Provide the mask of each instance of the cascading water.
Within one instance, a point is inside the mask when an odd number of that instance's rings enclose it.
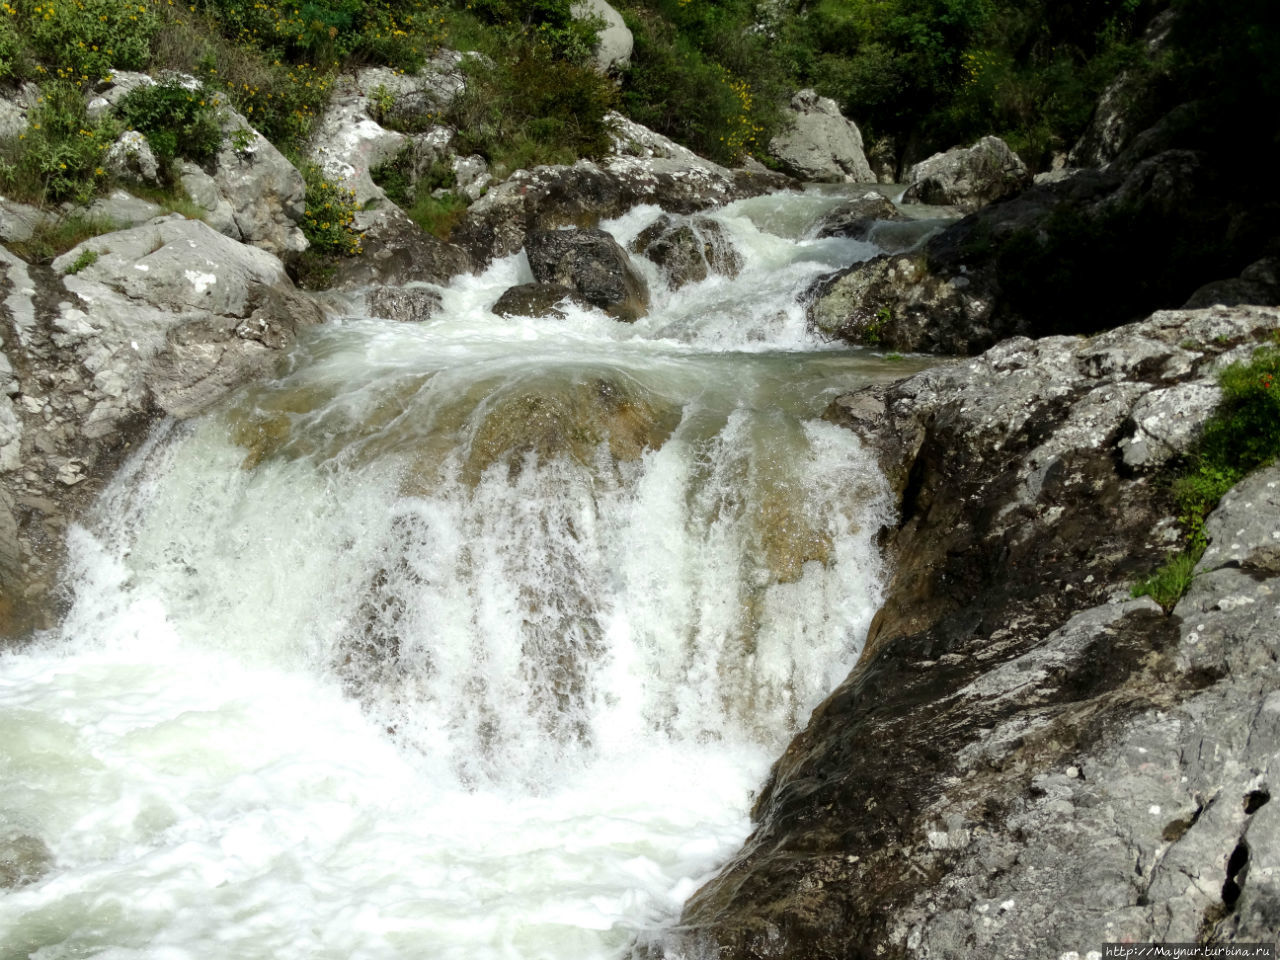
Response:
[[[506,286],[529,279],[519,256],[448,288],[439,318],[417,326],[351,317],[308,333],[282,374],[196,422],[162,425],[112,484],[70,544],[73,603],[62,627],[0,663],[0,849],[39,849],[31,882],[0,893],[0,959],[17,958],[607,958],[675,918],[684,900],[745,837],[751,792],[808,712],[851,667],[878,596],[880,569],[871,539],[888,511],[880,477],[853,435],[817,419],[834,392],[907,371],[863,354],[828,352],[807,337],[797,295],[815,275],[874,252],[852,240],[803,240],[805,229],[832,198],[788,195],[742,202],[716,214],[745,261],[740,279],[713,278],[671,293],[654,272],[652,313],[631,327],[571,307],[563,320],[498,320],[487,309]],[[657,214],[649,207],[608,225],[624,244]]]

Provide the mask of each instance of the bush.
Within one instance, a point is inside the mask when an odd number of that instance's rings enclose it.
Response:
[[[15,199],[43,205],[69,201],[78,205],[87,203],[106,183],[106,172],[102,166],[103,157],[113,138],[114,130],[89,120],[84,99],[77,87],[66,81],[55,81],[45,85],[36,107],[30,112],[28,130],[6,146],[0,166],[0,187]]]
[[[550,48],[535,41],[520,41],[504,63],[488,62],[476,57],[466,63],[469,84],[451,108],[450,118],[458,129],[458,152],[482,154],[490,163],[496,177],[502,177],[516,169],[542,164],[571,163],[580,157],[603,156],[610,144],[605,116],[617,97],[612,83],[591,68],[556,58]]]
[[[306,207],[301,228],[310,245],[310,250],[317,254],[340,256],[352,256],[362,252],[361,235],[354,228],[356,206],[354,193],[327,179],[319,167],[308,163],[302,170],[306,184]]]
[[[215,157],[222,141],[222,135],[215,98],[201,85],[189,90],[180,80],[172,79],[161,83],[139,87],[122,99],[118,106],[118,113],[125,126],[144,133],[168,180],[173,181],[173,165],[176,158],[181,157],[203,165],[209,164]]]
[[[35,53],[45,61],[69,72],[64,78],[83,84],[107,77],[112,69],[143,69],[149,61],[149,43],[159,26],[159,20],[145,0],[19,0],[16,6],[21,17],[27,18],[30,41]]]

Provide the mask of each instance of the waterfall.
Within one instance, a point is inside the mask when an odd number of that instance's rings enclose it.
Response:
[[[671,292],[645,261],[655,299],[649,316],[630,326],[570,306],[564,318],[500,320],[487,310],[505,287],[530,279],[522,255],[445,288],[441,314],[419,325],[350,316],[306,333],[283,371],[194,422],[160,424],[69,537],[71,606],[61,626],[0,661],[0,858],[20,839],[48,851],[37,877],[0,895],[0,958],[556,958],[618,958],[633,938],[661,928],[746,836],[751,795],[781,748],[855,661],[882,584],[874,534],[890,517],[883,481],[854,435],[819,419],[834,394],[912,368],[810,340],[797,297],[817,275],[876,252],[856,241],[806,239],[807,227],[838,198],[788,195],[740,202],[714,214],[745,260],[741,278],[715,277]],[[606,226],[625,244],[658,213],[643,207]]]

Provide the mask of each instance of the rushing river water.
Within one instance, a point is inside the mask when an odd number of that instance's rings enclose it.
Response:
[[[160,426],[70,538],[72,605],[62,627],[0,661],[0,845],[44,844],[51,864],[32,882],[0,893],[0,958],[351,960],[388,958],[564,960],[620,957],[634,938],[653,936],[746,836],[751,793],[811,709],[851,668],[878,598],[882,573],[872,538],[889,511],[880,477],[853,435],[818,419],[834,393],[911,368],[809,339],[796,298],[814,276],[876,252],[857,241],[803,239],[832,197],[787,195],[741,202],[717,214],[746,261],[742,274],[669,291],[651,264],[652,313],[631,327],[576,309],[563,320],[499,320],[487,310],[502,290],[529,277],[521,256],[444,290],[444,310],[422,325],[350,317],[307,332],[277,380],[250,388],[199,421]],[[657,214],[650,207],[608,225],[624,245]]]

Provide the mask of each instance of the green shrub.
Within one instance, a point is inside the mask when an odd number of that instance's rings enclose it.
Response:
[[[0,188],[15,199],[43,205],[69,201],[76,204],[85,204],[106,184],[106,172],[102,165],[103,157],[113,138],[114,130],[89,120],[84,99],[77,87],[66,81],[55,81],[44,85],[35,108],[30,112],[28,129],[5,146],[0,164]]]
[[[541,164],[570,163],[579,158],[600,156],[610,147],[605,115],[617,98],[613,84],[591,68],[556,58],[549,47],[528,40],[519,42],[506,61],[500,63],[475,57],[466,63],[468,82],[465,92],[451,105],[450,118],[458,129],[458,151],[481,154],[489,161],[496,177],[502,177],[517,169]]]
[[[23,62],[25,58],[25,46],[17,28],[18,10],[8,3],[0,3],[0,81],[16,78],[23,74]]]
[[[312,251],[317,254],[339,256],[352,256],[362,252],[361,235],[354,228],[356,206],[353,192],[326,178],[318,166],[308,164],[301,169],[306,183],[306,207],[301,227]]]
[[[1201,549],[1172,555],[1165,564],[1151,576],[1134,585],[1130,591],[1132,597],[1150,596],[1168,613],[1186,592],[1194,578],[1194,569],[1203,550]]]
[[[125,125],[144,134],[169,180],[173,180],[173,165],[176,158],[181,157],[206,166],[213,160],[222,142],[222,137],[215,97],[201,85],[191,90],[176,78],[161,83],[139,87],[124,97],[118,105],[118,114]]]
[[[21,16],[28,18],[30,43],[38,57],[60,69],[60,78],[84,84],[107,77],[112,69],[142,70],[149,61],[149,42],[160,25],[150,0],[19,0],[15,5]]]
[[[446,193],[438,198],[424,191],[406,208],[407,215],[427,232],[443,240],[449,240],[453,230],[461,221],[466,213],[469,204],[465,198],[452,193]]]
[[[98,251],[91,249],[84,249],[77,257],[67,268],[67,274],[75,274],[97,262],[100,255]]]

